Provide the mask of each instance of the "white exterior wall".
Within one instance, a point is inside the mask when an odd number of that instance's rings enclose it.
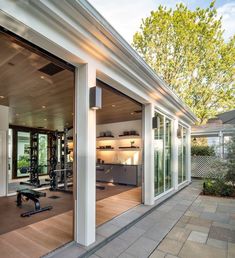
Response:
[[[1,0],[0,5],[0,25],[64,60],[76,66],[75,90],[75,116],[74,132],[76,145],[74,166],[76,183],[74,187],[75,195],[75,240],[82,245],[89,245],[95,241],[95,188],[96,140],[95,136],[96,128],[96,112],[89,109],[89,88],[95,85],[97,78],[138,101],[144,105],[143,131],[144,147],[144,203],[151,206],[154,202],[154,186],[153,141],[152,119],[155,106],[175,120],[179,118],[187,124],[191,123],[195,118],[163,83],[148,66],[144,64],[134,52],[131,58],[129,47],[117,33],[97,15],[96,20],[91,18],[89,13],[95,12],[85,0],[75,1],[40,0],[36,1],[16,1]],[[173,152],[173,159],[174,187],[177,188],[177,151],[175,146]],[[176,133],[177,122],[174,122],[174,136]],[[109,38],[116,40],[115,45]],[[187,169],[191,167],[189,161]]]
[[[7,194],[7,182],[8,164],[8,146],[7,142],[8,137],[9,117],[9,108],[4,106],[0,106],[0,153],[0,196],[6,196]]]
[[[152,118],[154,115],[154,106],[153,104],[149,104],[145,106],[144,111],[143,127],[144,131],[143,130],[144,140],[144,190],[143,188],[144,195],[143,197],[145,206],[146,205],[153,205],[154,203],[154,156],[153,139]]]

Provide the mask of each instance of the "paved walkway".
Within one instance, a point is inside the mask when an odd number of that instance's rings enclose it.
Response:
[[[198,197],[180,220],[167,235],[157,248],[151,255],[150,258],[174,258],[178,257],[183,258],[235,258],[235,200],[222,198],[202,196],[198,196]]]
[[[164,249],[164,247],[171,247],[170,243],[164,246],[164,238],[179,220],[183,216],[197,199],[200,192],[199,182],[195,182],[175,195],[155,210],[126,231],[100,249],[90,257],[93,258],[115,258],[113,257],[128,258],[138,257],[143,258],[148,257],[160,243],[161,251],[157,250],[152,255],[152,257],[165,257],[168,250]],[[173,254],[178,254],[175,250],[175,242],[180,242],[176,239],[173,245],[174,250]],[[171,248],[168,253],[172,253]],[[181,251],[179,247],[177,251]],[[172,256],[166,256],[169,258]]]
[[[90,257],[93,258],[110,258],[114,257],[127,258],[139,257],[162,258],[230,258],[235,257],[235,200],[222,198],[201,196],[199,194],[201,190],[201,184],[198,182],[193,182],[192,184],[170,199],[128,230],[110,242]]]

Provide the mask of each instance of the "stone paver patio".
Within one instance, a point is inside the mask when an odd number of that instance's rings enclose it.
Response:
[[[161,243],[163,239],[190,207],[197,198],[200,192],[200,188],[198,182],[193,183],[166,201],[152,212],[146,216],[129,229],[111,241],[90,257],[97,258],[97,257],[108,258],[117,257],[124,258],[137,257],[144,258],[149,256],[160,243],[161,247],[161,251],[157,251],[157,257],[163,257],[166,253],[166,247],[169,249],[171,254],[178,254],[182,246],[176,245],[174,239],[168,239]],[[186,237],[189,237],[190,229],[188,235],[180,237],[182,245]]]
[[[235,258],[235,200],[222,198],[203,196],[198,196],[197,198],[190,207],[166,236],[150,256],[150,258],[174,258],[178,257],[183,258]]]
[[[202,196],[199,194],[201,190],[201,182],[192,182],[192,184],[168,200],[150,214],[113,240],[100,249],[90,257],[97,258],[97,257],[106,258],[118,257],[123,258],[143,257],[158,258],[230,258],[235,257],[235,200],[222,198]]]

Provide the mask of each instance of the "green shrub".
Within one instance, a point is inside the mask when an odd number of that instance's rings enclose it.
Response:
[[[17,165],[19,169],[23,167],[29,167],[29,157],[26,155],[21,155],[19,158],[18,163],[17,161]]]
[[[215,156],[215,152],[213,147],[208,146],[204,146],[192,145],[191,150],[191,155],[194,156]]]
[[[227,155],[227,169],[228,169],[226,177],[227,181],[230,182],[235,186],[235,137],[234,135],[228,144],[227,147],[228,152]]]
[[[203,194],[207,195],[222,196],[234,196],[235,192],[235,190],[233,186],[227,183],[224,177],[220,177],[222,178],[210,179],[206,179],[203,184]]]

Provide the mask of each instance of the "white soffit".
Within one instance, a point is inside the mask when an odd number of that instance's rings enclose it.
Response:
[[[138,84],[140,90],[147,91],[151,97],[156,100],[156,102],[170,110],[182,119],[185,119],[189,122],[195,122],[197,119],[193,113],[167,85],[145,62],[135,51],[116,31],[86,0],[69,0],[65,1],[49,0],[25,1],[11,1],[11,5],[8,0],[1,0],[0,5],[0,10],[6,13],[13,13],[18,18],[17,7],[25,12],[30,12],[31,19],[41,19],[55,30],[57,30],[75,44],[79,44],[80,47],[93,54],[96,59],[105,63],[109,63],[118,68]],[[84,62],[87,61],[84,55]],[[20,36],[25,33],[19,33]],[[20,18],[25,19],[22,15]],[[13,7],[15,8],[15,13]]]

